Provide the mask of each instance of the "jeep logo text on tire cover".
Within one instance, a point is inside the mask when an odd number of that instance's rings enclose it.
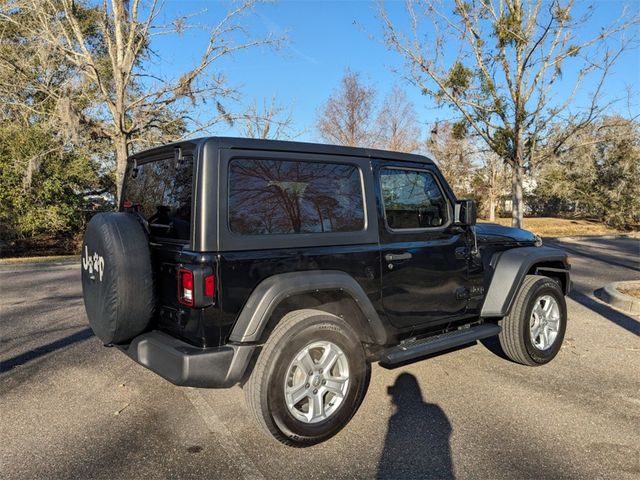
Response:
[[[104,258],[96,253],[89,257],[88,248],[86,244],[84,247],[84,256],[82,259],[82,264],[84,271],[88,270],[89,274],[93,274],[94,270],[99,274],[99,281],[102,281],[104,270],[104,264],[105,266]]]

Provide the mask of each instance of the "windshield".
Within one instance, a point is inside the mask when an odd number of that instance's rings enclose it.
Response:
[[[125,181],[123,195],[123,207],[125,211],[137,212],[145,218],[149,225],[151,235],[155,237],[186,241],[190,241],[193,165],[193,157],[186,157],[178,161],[172,158],[145,163],[129,168]]]

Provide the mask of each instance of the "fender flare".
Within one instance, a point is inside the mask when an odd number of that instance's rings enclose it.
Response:
[[[385,344],[387,339],[386,330],[383,323],[368,297],[362,288],[353,277],[342,271],[325,270],[327,271],[318,271],[293,272],[274,275],[265,279],[253,290],[241,312],[232,331],[229,340],[236,342],[258,342],[268,322],[271,315],[280,302],[286,298],[293,295],[324,290],[342,290],[352,297],[368,321],[375,341],[380,344]]]
[[[525,277],[532,267],[541,262],[560,262],[568,267],[568,254],[559,249],[550,247],[524,247],[516,248],[495,254],[491,261],[494,270],[488,290],[480,314],[481,318],[498,317],[505,317],[509,312],[513,301]],[[568,268],[562,271],[566,278],[564,294],[567,294],[570,284],[569,272]],[[557,269],[541,267],[540,272]]]

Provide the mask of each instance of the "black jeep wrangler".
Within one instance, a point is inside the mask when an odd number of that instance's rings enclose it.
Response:
[[[475,203],[456,198],[435,164],[423,156],[365,149],[301,143],[228,138],[206,138],[159,147],[131,157],[118,213],[97,214],[88,225],[83,245],[82,282],[86,310],[93,331],[107,345],[115,345],[133,359],[176,385],[199,387],[243,386],[249,407],[264,430],[288,445],[303,446],[320,442],[337,433],[356,412],[367,389],[371,361],[391,367],[498,335],[503,352],[516,363],[534,366],[549,362],[561,348],[567,321],[565,297],[570,288],[569,259],[563,251],[542,246],[540,238],[526,231],[489,224],[476,225]]]

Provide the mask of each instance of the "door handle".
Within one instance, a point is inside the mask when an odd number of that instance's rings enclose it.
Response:
[[[409,252],[404,252],[406,253],[396,254],[392,254],[390,253],[385,255],[385,260],[388,262],[398,261],[403,260],[407,260],[411,258],[412,258],[412,254]]]

